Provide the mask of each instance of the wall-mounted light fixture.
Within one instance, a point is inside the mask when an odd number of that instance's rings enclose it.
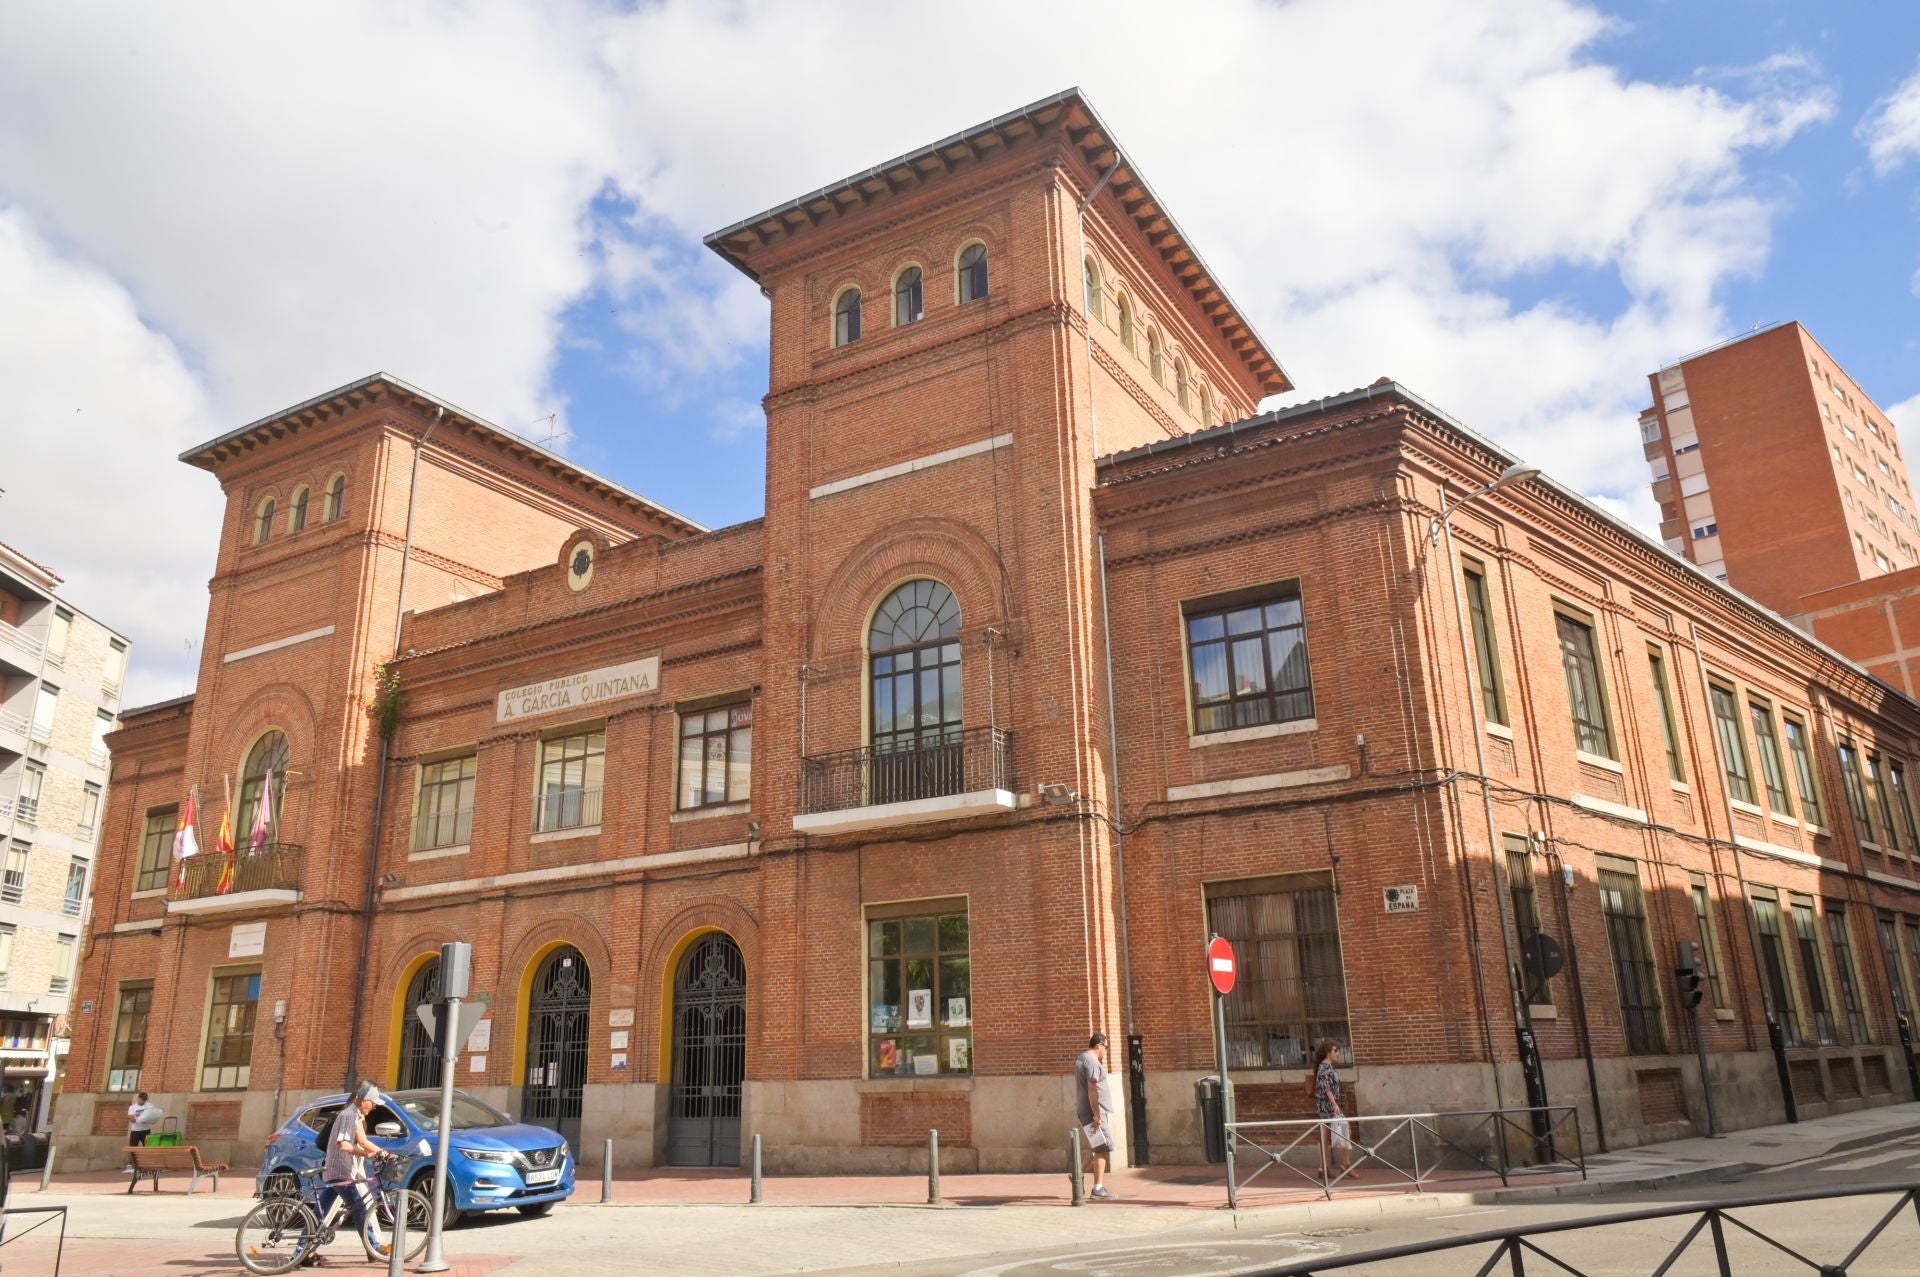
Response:
[[[1057,782],[1050,782],[1037,785],[1037,793],[1047,805],[1068,805],[1078,801],[1079,795],[1066,784]]]

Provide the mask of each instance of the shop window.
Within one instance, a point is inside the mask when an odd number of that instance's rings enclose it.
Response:
[[[879,916],[870,911],[867,924],[869,1072],[872,1077],[913,1077],[969,1074],[973,1071],[969,920],[964,902],[936,903],[889,909]]]
[[[1208,885],[1207,892],[1208,925],[1234,945],[1238,969],[1235,987],[1225,1001],[1228,1066],[1237,1069],[1305,1069],[1320,1040],[1335,1042],[1337,1061],[1350,1064],[1352,1058],[1336,898],[1329,873],[1320,872]]]

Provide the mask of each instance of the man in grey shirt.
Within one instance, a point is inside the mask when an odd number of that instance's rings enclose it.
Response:
[[[1109,1166],[1113,1140],[1112,1116],[1116,1106],[1112,1078],[1106,1066],[1107,1036],[1097,1032],[1091,1035],[1088,1049],[1078,1057],[1075,1070],[1077,1116],[1092,1158],[1093,1187],[1090,1195],[1103,1200],[1116,1200],[1118,1195],[1104,1185],[1104,1175]]]
[[[362,1082],[334,1119],[329,1130],[321,1179],[326,1188],[319,1204],[323,1218],[330,1205],[330,1195],[336,1195],[342,1200],[357,1230],[362,1226],[368,1197],[366,1191],[364,1157],[381,1155],[384,1150],[368,1141],[364,1120],[381,1098],[372,1083]]]

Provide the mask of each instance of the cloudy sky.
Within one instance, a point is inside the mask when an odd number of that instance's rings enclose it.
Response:
[[[0,537],[64,573],[72,599],[136,639],[130,704],[186,691],[212,563],[219,494],[211,478],[171,460],[186,446],[375,370],[388,370],[715,526],[760,512],[766,309],[755,289],[698,245],[703,232],[1069,85],[1082,86],[1311,398],[1391,375],[1647,528],[1653,521],[1634,425],[1649,370],[1699,346],[1774,320],[1798,317],[1911,433],[1920,425],[1920,8],[1791,0],[1344,0],[921,4],[675,0],[634,6],[589,0],[120,4],[11,2],[0,21]]]

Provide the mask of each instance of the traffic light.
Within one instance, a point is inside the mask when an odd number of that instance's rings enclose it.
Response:
[[[1696,942],[1684,940],[1677,942],[1677,958],[1676,975],[1682,1005],[1690,1011],[1699,1005],[1703,997],[1704,967],[1700,947]]]

